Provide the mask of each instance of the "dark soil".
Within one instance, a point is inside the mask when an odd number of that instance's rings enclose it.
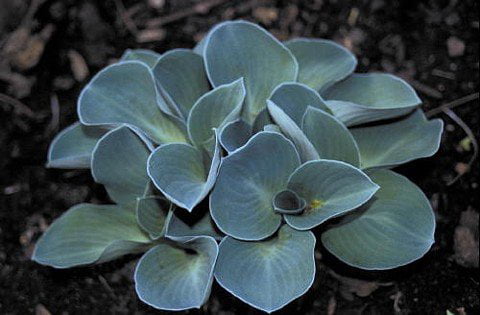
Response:
[[[259,22],[281,39],[297,36],[329,38],[338,41],[354,51],[359,58],[359,71],[384,71],[398,74],[410,81],[417,89],[424,102],[425,111],[479,91],[478,2],[474,0],[456,1],[341,1],[337,0],[271,1],[152,1],[114,0],[98,1],[44,0],[35,13],[23,21],[30,26],[30,35],[42,32],[44,51],[33,50],[33,56],[39,55],[40,60],[13,63],[0,55],[0,92],[20,101],[1,98],[0,106],[0,314],[47,314],[47,310],[54,314],[159,313],[136,299],[131,278],[136,256],[98,266],[57,271],[29,261],[34,242],[49,223],[72,205],[84,201],[107,202],[103,188],[93,183],[88,171],[63,171],[44,168],[48,145],[55,133],[76,120],[75,98],[86,81],[81,82],[82,58],[69,57],[69,51],[74,50],[85,59],[90,75],[120,56],[125,48],[144,47],[161,52],[178,47],[191,48],[211,26],[222,20],[241,18]],[[323,259],[318,261],[318,274],[314,285],[307,294],[281,311],[285,314],[350,314],[445,314],[447,310],[460,314],[464,310],[469,314],[479,313],[478,268],[463,267],[454,260],[454,233],[462,212],[470,208],[478,213],[479,198],[478,179],[478,161],[468,170],[465,165],[474,152],[459,144],[466,136],[463,130],[447,116],[440,113],[446,124],[441,150],[432,158],[414,162],[397,169],[420,186],[431,200],[437,215],[436,244],[424,258],[406,267],[379,273],[355,270],[337,261],[320,248]],[[257,312],[214,285],[210,301],[200,310],[189,313],[222,314],[253,314]],[[19,24],[30,3],[19,0],[0,0],[0,49]],[[350,294],[330,270],[338,274],[384,284],[371,294]],[[472,129],[478,140],[480,135],[478,97],[452,110]],[[151,19],[164,17],[154,33],[142,33]],[[446,185],[459,172],[465,173],[455,184]],[[153,42],[142,42],[147,34],[155,36]],[[157,10],[147,3],[158,4]],[[211,9],[204,4],[215,4]]]

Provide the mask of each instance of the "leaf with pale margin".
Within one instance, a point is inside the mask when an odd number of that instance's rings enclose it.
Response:
[[[52,223],[48,229],[38,241],[35,248],[32,259],[41,264],[59,268],[67,268],[94,263],[99,263],[115,259],[124,255],[143,251],[149,247],[150,238],[138,227],[134,210],[115,205],[80,204],[71,208]]]
[[[147,197],[138,198],[136,206],[136,215],[138,223],[142,229],[149,233],[150,237],[153,239],[157,239],[165,235],[167,217],[169,212],[172,208],[172,204],[163,198],[155,196],[145,196]]]
[[[161,243],[149,250],[138,262],[134,276],[136,292],[141,300],[154,308],[173,311],[194,308],[200,308],[209,297],[213,278],[213,272],[218,253],[218,246],[214,238],[204,236],[190,238],[184,243]]]
[[[129,128],[125,126],[121,126],[105,134],[98,142],[92,154],[92,163],[91,170],[94,180],[98,183],[103,184],[112,200],[120,204],[126,204],[135,201],[137,197],[142,197],[146,189],[149,179],[146,171],[147,161],[150,152],[143,141]]]
[[[77,122],[62,130],[53,140],[49,147],[47,167],[52,168],[63,168],[67,169],[84,168],[90,168],[91,164],[91,154],[98,140],[109,130],[94,126],[85,126]]]
[[[82,123],[86,125],[112,125],[129,124],[144,132],[153,140],[158,143],[181,142],[187,142],[186,136],[183,131],[178,125],[162,112],[157,104],[157,95],[153,75],[148,66],[141,62],[135,61],[127,61],[107,66],[96,75],[83,90],[78,101],[78,114]]]
[[[209,34],[204,52],[204,58],[208,76],[213,86],[217,86],[231,82],[241,77],[245,78],[245,87],[247,92],[245,108],[243,117],[250,125],[266,105],[266,101],[275,87],[279,84],[286,81],[295,81],[297,77],[298,65],[294,57],[286,47],[265,30],[257,25],[246,21],[229,21],[218,24]]]
[[[391,74],[379,73],[369,73],[367,74],[355,74],[327,89],[324,95],[327,100],[327,106],[331,109],[335,116],[348,126],[398,117],[406,114],[414,110],[421,102],[414,89],[403,80]]]
[[[246,144],[252,135],[252,128],[249,124],[244,121],[240,119],[226,124],[220,134],[220,142],[223,148],[229,153],[231,153]]]
[[[301,126],[303,117],[308,106],[314,107],[329,113],[331,113],[330,109],[326,106],[325,102],[316,91],[305,85],[293,82],[282,83],[282,84],[275,88],[270,97],[270,100],[283,110],[298,126]]]
[[[310,231],[297,231],[284,224],[280,229],[278,234],[267,240],[256,242],[240,241],[228,236],[219,244],[219,254],[215,270],[215,278],[220,285],[232,294],[246,303],[260,310],[270,313],[281,308],[302,295],[310,288],[313,283],[315,275],[315,261],[314,257],[315,237]]]
[[[354,128],[350,130],[358,145],[360,150],[362,164],[362,168],[385,167],[391,167],[417,159],[431,156],[437,152],[440,144],[443,127],[443,122],[439,119],[432,120],[428,121],[421,110],[417,109],[413,114],[399,121],[377,126],[358,128]]]
[[[293,172],[288,182],[288,188],[296,193],[301,197],[306,200],[307,206],[305,211],[299,215],[285,215],[285,219],[288,224],[294,228],[300,230],[309,230],[319,225],[329,219],[342,215],[359,207],[369,200],[379,188],[367,175],[360,170],[344,162],[329,160],[318,160],[305,163]]]
[[[146,64],[151,68],[153,68],[156,63],[161,56],[161,55],[153,51],[145,49],[127,49],[125,51],[120,59],[120,61],[131,61],[133,60],[140,61]]]
[[[311,160],[316,160],[320,158],[318,153],[313,145],[306,136],[297,124],[279,107],[274,103],[268,99],[267,103],[268,103],[267,107],[270,114],[277,125],[279,126],[281,131],[294,143],[299,153],[302,163]]]
[[[193,143],[198,147],[203,147],[205,143],[214,138],[213,128],[215,128],[221,131],[227,123],[238,119],[240,114],[245,96],[245,89],[242,78],[228,84],[222,85],[203,95],[195,104],[192,108],[189,114],[187,123],[189,136]]]
[[[245,145],[224,158],[220,167],[217,182],[210,196],[210,210],[213,219],[222,232],[238,239],[247,240],[260,240],[272,235],[280,226],[282,217],[273,211],[272,199],[276,193],[285,189],[289,175],[300,165],[300,160],[294,145],[281,134],[269,132],[259,132],[250,139]]]
[[[394,268],[405,265],[422,257],[430,248],[434,242],[435,218],[428,199],[418,187],[406,178],[389,170],[377,170],[368,173],[373,180],[381,186],[380,190],[376,193],[372,200],[360,209],[345,217],[338,225],[334,225],[324,233],[321,238],[325,248],[342,261],[355,267],[371,270],[381,270]]]
[[[196,211],[188,214],[182,211],[176,209],[170,212],[166,229],[165,236],[172,239],[199,236],[210,236],[220,241],[224,236],[216,227],[211,217],[209,212]]]
[[[168,199],[178,206],[191,212],[195,206],[203,200],[209,193],[215,182],[219,165],[221,160],[221,148],[216,138],[214,154],[211,159],[201,150],[187,144],[177,143],[168,144],[160,146],[152,153],[148,160],[148,166],[147,170],[150,177],[155,185],[165,196]],[[209,164],[209,170],[204,166]]]
[[[179,111],[180,117],[186,119],[190,110],[198,99],[205,93],[209,91],[210,87],[206,74],[202,57],[190,50],[184,49],[174,49],[162,55],[153,69],[157,88],[160,93],[168,104]]]
[[[356,142],[349,130],[335,117],[321,110],[309,106],[304,115],[302,124],[301,124],[303,132],[315,148],[320,158],[325,159],[344,161],[351,164],[356,167],[360,167],[360,153]]]
[[[345,78],[353,72],[357,65],[357,61],[354,55],[346,48],[330,40],[318,39],[298,38],[286,42],[285,44],[295,56],[298,62],[299,66],[298,82],[306,84],[316,91],[320,91],[334,83]]]

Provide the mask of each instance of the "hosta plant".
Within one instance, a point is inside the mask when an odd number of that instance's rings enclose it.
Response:
[[[421,101],[413,89],[403,80],[390,74],[377,73],[355,74],[356,58],[347,50],[331,41],[301,38],[281,43],[259,26],[245,21],[228,21],[215,26],[194,49],[174,49],[161,55],[151,51],[129,49],[118,62],[100,71],[83,90],[78,100],[79,122],[65,129],[54,139],[49,151],[48,166],[59,168],[89,168],[96,182],[103,184],[112,202],[106,205],[84,203],[73,207],[55,221],[38,241],[33,257],[36,262],[60,269],[104,262],[128,254],[140,254],[134,276],[136,292],[141,300],[157,309],[180,310],[200,307],[208,298],[214,279],[230,293],[257,309],[270,312],[281,308],[306,292],[314,282],[315,268],[314,251],[316,246],[322,246],[344,263],[362,269],[381,270],[399,267],[422,257],[434,242],[435,219],[427,198],[416,185],[390,169],[403,163],[433,155],[438,149],[443,125],[440,120],[427,120],[419,106]]]

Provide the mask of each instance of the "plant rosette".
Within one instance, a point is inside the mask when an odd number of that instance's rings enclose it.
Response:
[[[229,292],[251,306],[266,312],[278,310],[306,292],[313,283],[315,272],[314,251],[317,237],[326,249],[346,264],[368,270],[383,270],[399,267],[422,257],[434,242],[435,219],[428,200],[416,185],[390,169],[412,160],[432,156],[438,149],[444,124],[439,120],[427,120],[419,106],[421,102],[414,90],[403,80],[390,74],[377,73],[355,74],[357,59],[348,50],[329,40],[299,38],[281,43],[260,26],[244,21],[229,21],[216,25],[193,50],[175,49],[161,55],[148,50],[127,50],[120,61],[103,69],[85,86],[78,100],[78,122],[60,132],[50,145],[47,167],[90,169],[94,180],[104,186],[112,202],[108,205],[82,204],[73,207],[53,222],[36,244],[33,261],[57,268],[67,268],[105,262],[127,254],[142,254],[134,271],[135,288],[140,299],[155,308],[165,310],[182,310],[201,307],[208,299],[214,279]],[[323,224],[322,232],[311,231]]]

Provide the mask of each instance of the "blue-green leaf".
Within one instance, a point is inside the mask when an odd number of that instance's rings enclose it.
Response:
[[[212,160],[204,151],[187,144],[177,143],[168,144],[159,146],[150,156],[148,162],[148,173],[154,184],[165,196],[168,199],[177,205],[191,212],[195,206],[205,198],[214,185],[221,157],[221,150],[217,138],[215,148]],[[209,165],[209,169],[206,169],[205,165]]]
[[[304,115],[302,125],[302,131],[316,150],[320,158],[343,161],[351,164],[356,167],[360,166],[360,155],[358,147],[352,135],[346,127],[337,119],[333,116],[321,110],[309,106]]]
[[[299,156],[293,144],[283,136],[277,133],[261,132],[255,135],[242,147],[223,159],[216,184],[210,197],[210,210],[213,219],[222,232],[238,239],[249,240],[258,240],[263,239],[273,234],[281,224],[281,216],[273,211],[272,199],[277,192],[284,190],[289,176],[300,164]]]
[[[288,224],[293,227],[300,230],[307,230],[317,226],[329,219],[335,217],[342,215],[361,206],[371,198],[379,188],[367,175],[360,170],[344,162],[329,160],[319,160],[308,162],[299,167],[291,176],[288,183],[288,188],[296,193],[302,198],[306,200],[307,205],[305,211],[299,215],[285,215],[285,219]]]
[[[81,122],[86,125],[112,125],[129,124],[143,131],[153,140],[158,143],[181,142],[186,142],[187,140],[182,128],[162,112],[157,104],[157,95],[152,72],[146,64],[136,61],[126,61],[108,66],[97,74],[83,90],[78,101],[78,112]]]
[[[284,44],[292,51],[299,64],[299,70],[298,81],[305,84],[318,91],[329,86],[333,83],[342,80],[353,72],[357,65],[357,61],[354,55],[348,50],[342,46],[330,40],[301,38],[288,41]]]
[[[274,123],[270,116],[268,109],[269,108],[264,108],[255,118],[255,119],[252,126],[253,135],[254,134],[260,131],[263,131],[265,126]]]
[[[270,313],[281,308],[302,295],[310,288],[314,280],[315,274],[314,248],[316,240],[312,232],[306,231],[297,231],[284,224],[276,236],[270,239],[258,242],[247,242],[237,240],[231,237],[227,237],[220,243],[219,254],[215,271],[215,278],[222,287],[246,303],[260,310]]]
[[[418,158],[429,157],[436,153],[439,147],[443,128],[443,122],[439,119],[428,121],[422,111],[419,109],[406,118],[396,122],[376,126],[359,128],[354,128],[350,130],[359,146],[362,164],[362,168],[385,167],[390,167],[411,161]]]
[[[377,270],[395,268],[409,263],[423,256],[430,248],[434,241],[435,220],[434,215],[428,200],[420,189],[406,178],[388,170],[378,170],[369,174],[372,179],[381,186],[380,190],[376,193],[372,200],[359,210],[345,217],[343,221],[327,230],[322,236],[322,242],[327,249],[338,258],[348,264],[362,269]]]
[[[195,104],[189,113],[187,125],[190,138],[197,147],[203,147],[205,143],[214,138],[213,128],[215,128],[221,131],[227,123],[238,119],[240,114],[245,96],[245,89],[242,78],[228,84],[222,85],[203,95]]]
[[[311,160],[316,160],[320,158],[318,153],[313,145],[306,136],[297,124],[279,107],[274,103],[268,99],[268,110],[273,119],[280,129],[295,145],[299,153],[302,163]]]
[[[129,61],[133,60],[140,61],[146,64],[152,69],[160,57],[161,55],[153,51],[145,49],[127,49],[125,51],[120,59],[120,61]]]
[[[183,211],[175,209],[171,212],[169,216],[166,228],[165,236],[174,239],[179,238],[198,236],[210,236],[220,241],[224,236],[216,227],[211,217],[209,212],[196,211],[192,213],[186,213]]]
[[[109,130],[93,126],[85,126],[79,123],[75,123],[61,131],[53,140],[49,147],[47,167],[54,168],[64,168],[68,169],[73,168],[90,168],[92,152],[98,140]]]
[[[279,84],[286,81],[295,81],[297,77],[298,65],[292,53],[281,43],[265,30],[255,24],[244,21],[229,21],[218,24],[209,34],[204,52],[204,57],[208,76],[213,86],[229,83],[243,76],[247,93],[244,115],[244,119],[251,124],[257,115],[266,105],[266,101],[275,87]]]
[[[298,126],[301,126],[304,114],[308,106],[314,107],[324,111],[330,113],[330,109],[326,106],[325,102],[317,92],[309,87],[303,84],[292,82],[288,82],[277,86],[270,97],[270,100],[283,110]]]
[[[421,102],[414,89],[403,80],[390,74],[380,73],[369,73],[367,74],[353,74],[346,79],[334,85],[326,91],[325,96],[327,100],[327,106],[332,110],[333,114],[348,126],[392,118],[404,115],[414,110]]]
[[[208,299],[213,281],[213,272],[218,252],[218,246],[215,240],[210,237],[203,236],[188,239],[185,243],[161,243],[149,250],[139,261],[134,274],[136,291],[140,299],[154,308],[165,310],[183,310],[193,308],[198,308]]]
[[[223,148],[229,153],[231,153],[245,144],[246,144],[252,135],[252,128],[249,124],[244,121],[240,119],[226,124],[220,134],[220,142]]]
[[[172,208],[172,204],[163,198],[155,196],[148,196],[146,197],[138,198],[136,206],[136,215],[138,223],[142,229],[149,233],[149,234],[152,239],[156,239],[160,237],[165,235],[167,215]]]
[[[147,160],[150,153],[145,144],[131,129],[125,126],[122,126],[109,132],[101,138],[94,150],[92,156],[92,175],[96,182],[104,185],[111,199],[117,203],[126,204],[135,201],[137,197],[142,197],[147,187],[149,180],[146,170]]]
[[[148,248],[150,239],[140,228],[136,222],[135,211],[115,205],[80,204],[73,207],[52,223],[48,229],[36,244],[32,259],[41,264],[59,268],[65,268],[94,263],[99,263],[114,259],[126,254],[140,252]]]
[[[154,67],[153,71],[158,90],[170,107],[178,110],[177,114],[182,118],[186,119],[190,110],[201,95],[209,91],[210,87],[206,74],[202,57],[190,50],[184,49],[174,49],[163,54]]]

